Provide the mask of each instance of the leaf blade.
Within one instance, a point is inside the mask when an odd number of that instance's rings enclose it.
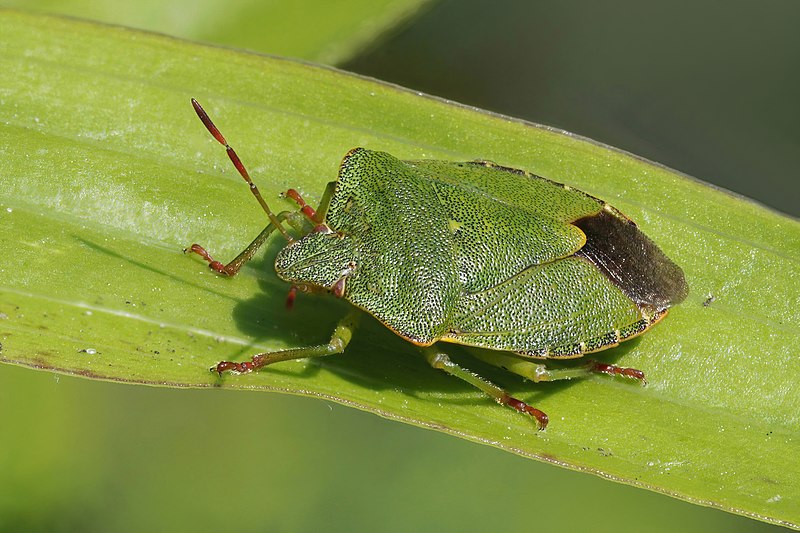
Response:
[[[107,379],[179,386],[274,390],[322,397],[529,456],[790,526],[798,524],[796,468],[798,392],[790,386],[799,377],[791,340],[798,338],[797,323],[800,234],[798,222],[626,154],[558,131],[487,114],[328,69],[186,43],[126,30],[5,12],[0,16],[2,69],[20,74],[2,87],[2,146],[6,146],[2,167],[0,244],[11,253],[0,283],[2,358],[8,362]],[[264,218],[217,144],[206,135],[189,107],[189,96],[198,97],[238,151],[270,202],[278,206],[277,193],[292,186],[316,200],[347,149],[361,144],[406,158],[491,159],[569,183],[609,201],[634,219],[687,272],[692,294],[650,333],[607,354],[614,361],[646,370],[651,385],[644,389],[607,379],[532,387],[464,357],[463,362],[551,414],[554,423],[542,434],[527,420],[427,368],[403,342],[369,321],[345,358],[284,364],[273,370],[220,383],[207,369],[216,361],[260,351],[325,341],[343,307],[332,299],[302,300],[291,316],[283,311],[284,288],[270,272],[269,259],[279,242],[234,280],[219,279],[179,249],[199,241],[220,257],[231,257],[260,230]],[[741,462],[742,449],[763,449],[766,460],[751,465]],[[703,307],[708,293],[717,299]]]

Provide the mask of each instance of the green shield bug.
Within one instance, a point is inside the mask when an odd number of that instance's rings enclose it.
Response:
[[[548,424],[547,414],[509,395],[505,390],[451,361],[441,344],[454,343],[476,348],[475,356],[535,381],[566,379],[596,372],[644,380],[642,371],[596,362],[573,368],[550,369],[532,360],[571,358],[612,347],[649,329],[685,298],[688,288],[682,272],[631,220],[602,200],[572,188],[520,170],[503,167],[487,161],[453,162],[435,160],[403,161],[388,154],[359,148],[348,151],[341,164],[337,181],[329,183],[316,211],[292,188],[285,195],[299,204],[299,211],[271,212],[237,155],[196,100],[191,100],[196,113],[214,138],[226,148],[229,157],[271,221],[255,240],[227,266],[213,259],[204,248],[194,243],[187,251],[201,255],[217,273],[234,276],[276,229],[289,241],[275,259],[276,274],[291,285],[287,305],[297,292],[328,292],[351,303],[354,307],[338,324],[328,344],[259,354],[244,362],[221,362],[211,369],[217,372],[248,373],[275,362],[343,353],[351,338],[359,317],[365,311],[405,340],[420,347],[430,365],[472,384],[502,404],[533,416],[542,430]]]

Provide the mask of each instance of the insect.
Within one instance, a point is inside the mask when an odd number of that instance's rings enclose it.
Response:
[[[200,255],[215,272],[233,277],[275,230],[288,241],[275,258],[276,275],[291,284],[287,305],[292,302],[297,292],[328,292],[351,303],[353,308],[338,324],[328,344],[258,354],[243,362],[222,361],[211,369],[216,372],[247,373],[280,361],[343,353],[364,311],[401,337],[420,348],[430,365],[474,385],[500,403],[532,416],[543,430],[549,421],[545,413],[508,394],[505,390],[452,361],[442,346],[449,342],[476,348],[475,356],[535,381],[566,379],[596,372],[644,380],[642,371],[591,361],[580,367],[551,369],[534,360],[572,358],[609,348],[646,331],[666,315],[670,307],[682,301],[689,291],[682,271],[629,219],[607,203],[575,189],[520,170],[504,167],[487,161],[453,162],[434,160],[402,161],[386,153],[356,148],[345,154],[336,181],[328,184],[316,211],[292,188],[285,194],[301,208],[276,214],[268,206],[237,155],[197,101],[191,99],[196,113],[214,138],[226,148],[228,156],[268,216],[270,224],[228,265],[217,261],[198,243],[185,250]]]

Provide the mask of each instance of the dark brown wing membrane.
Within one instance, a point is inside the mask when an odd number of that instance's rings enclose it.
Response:
[[[665,308],[679,303],[684,300],[688,292],[688,288],[682,269],[674,263],[631,221],[604,209],[597,214],[585,217],[572,222],[586,234],[587,242],[575,255],[584,257],[594,264],[630,298],[638,304],[649,305],[659,308]]]

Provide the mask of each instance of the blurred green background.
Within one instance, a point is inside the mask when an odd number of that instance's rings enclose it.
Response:
[[[4,416],[0,460],[0,530],[118,531],[156,529],[297,531],[515,529],[618,531],[743,531],[776,529],[768,525],[529,460],[436,433],[394,423],[344,407],[304,398],[223,391],[172,390],[101,383],[4,366],[0,368],[0,405]],[[307,11],[282,12],[266,1],[140,2],[121,9],[117,2],[90,0],[63,2],[30,0],[0,4],[62,13],[277,54],[338,63],[343,68],[479,107],[565,129],[632,152],[751,197],[790,214],[798,215],[800,149],[798,72],[800,4],[788,0],[759,5],[745,1],[664,3],[567,1],[471,0],[433,2],[412,19],[413,2],[398,2],[392,17],[406,21],[375,41],[384,28],[393,26],[376,11],[368,24],[353,24],[356,40],[301,23],[323,13],[304,0]],[[286,33],[264,32],[258,22],[284,16]],[[359,21],[368,14],[340,6],[335,12]],[[309,36],[293,40],[289,36],[304,32]]]
[[[468,104],[563,129],[615,146],[755,199],[795,216],[800,215],[800,97],[800,4],[792,0],[775,0],[765,3],[737,0],[725,2],[639,2],[635,0],[546,2],[462,0],[442,3],[416,24],[379,47],[344,64],[344,68]]]

